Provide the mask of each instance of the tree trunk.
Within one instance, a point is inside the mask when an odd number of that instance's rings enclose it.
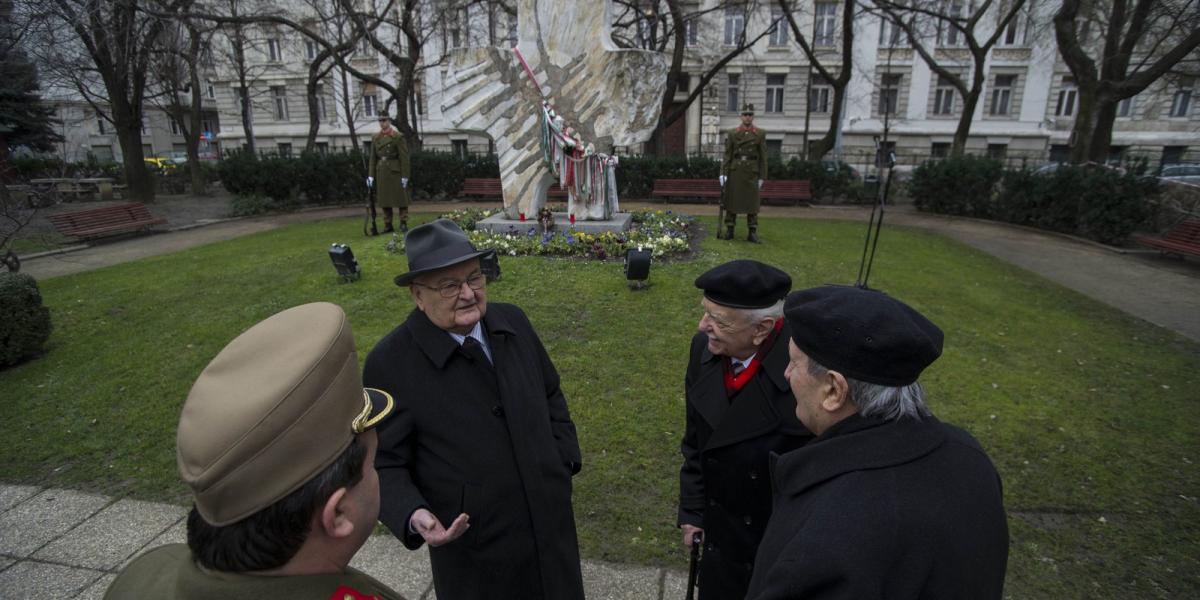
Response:
[[[975,85],[963,99],[962,113],[957,126],[953,140],[951,151],[951,155],[956,157],[961,156],[965,153],[965,147],[969,137],[974,114],[977,107],[982,90],[982,85]]]
[[[835,147],[838,127],[844,109],[847,86],[843,85],[839,86],[834,82],[833,90],[834,94],[830,115],[830,127],[820,139],[812,143],[812,150],[808,155],[808,161],[820,161]]]
[[[305,151],[308,152],[315,150],[315,140],[319,131],[320,123],[320,117],[318,109],[317,94],[317,81],[311,75],[316,65],[310,66],[310,76],[306,85],[306,99],[309,121],[309,125],[305,145]]]
[[[130,198],[140,202],[153,202],[155,198],[154,184],[145,165],[141,134],[141,112],[121,96],[112,94],[110,99],[113,122],[122,152],[122,160]]]
[[[1107,163],[1111,146],[1111,141],[1114,122],[1116,117],[1117,101],[1107,95],[1101,94],[1097,97],[1095,112],[1095,124],[1093,135],[1088,153],[1090,160],[1102,164]]]
[[[1070,141],[1070,160],[1072,164],[1081,164],[1089,161],[1093,145],[1093,140],[1099,125],[1100,112],[1097,103],[1098,97],[1096,84],[1089,85],[1084,82],[1078,82],[1078,111],[1076,115]],[[1111,123],[1108,131],[1111,135]]]

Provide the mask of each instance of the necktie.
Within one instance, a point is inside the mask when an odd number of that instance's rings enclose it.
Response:
[[[732,361],[731,369],[732,373],[735,377],[745,370],[744,364],[740,362]]]
[[[476,364],[491,368],[492,365],[483,349],[482,345],[473,337],[467,336],[461,346],[463,350]]]

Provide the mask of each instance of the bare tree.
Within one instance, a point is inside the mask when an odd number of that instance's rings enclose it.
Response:
[[[790,0],[777,0],[787,20],[797,44],[799,45],[810,63],[809,80],[813,79],[811,70],[815,69],[819,77],[832,88],[833,94],[832,105],[830,109],[830,126],[824,136],[813,144],[811,148],[804,148],[805,157],[811,160],[819,160],[835,147],[842,114],[845,109],[846,93],[852,73],[853,63],[855,0],[842,0],[841,7],[842,17],[840,31],[836,31],[833,37],[840,37],[840,59],[836,75],[831,68],[824,63],[797,23],[796,13]],[[811,103],[813,99],[810,92],[805,104]]]
[[[204,49],[208,42],[211,32],[203,29],[196,20],[181,15],[164,32],[164,41],[154,53],[152,87],[155,93],[149,97],[150,102],[161,110],[173,121],[185,140],[189,174],[194,194],[203,194],[206,187],[204,173],[199,160],[199,146],[202,127],[202,111],[203,93],[200,76],[205,54]]]
[[[987,72],[985,68],[989,53],[1003,37],[1012,22],[1021,12],[1026,0],[1010,0],[1004,3],[985,0],[977,6],[958,1],[930,0],[914,0],[907,2],[892,0],[873,0],[875,8],[903,32],[907,40],[933,72],[953,86],[962,99],[962,106],[950,153],[958,157],[964,153],[979,101],[985,87]],[[937,46],[952,46],[941,53],[929,46],[930,36]],[[957,46],[965,46],[965,58]]]
[[[1137,94],[1168,73],[1200,46],[1200,10],[1197,0],[1101,0],[1093,3],[1080,0],[1064,0],[1053,20],[1060,54],[1073,75],[1078,92],[1078,107],[1071,136],[1071,162],[1078,163],[1089,161],[1104,162],[1108,156],[1118,103]]]

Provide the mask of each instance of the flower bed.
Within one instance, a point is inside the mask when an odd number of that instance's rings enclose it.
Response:
[[[473,208],[454,211],[440,216],[455,222],[465,231],[478,249],[490,249],[507,256],[535,255],[556,256],[571,256],[599,260],[624,257],[626,250],[630,248],[650,249],[654,258],[683,254],[689,251],[694,233],[695,217],[667,210],[632,212],[633,223],[629,231],[593,234],[577,231],[565,224],[559,224],[549,232],[541,232],[535,221],[511,227],[509,232],[497,233],[476,230],[475,223],[500,211]],[[388,251],[403,252],[403,239],[398,235],[388,245]]]

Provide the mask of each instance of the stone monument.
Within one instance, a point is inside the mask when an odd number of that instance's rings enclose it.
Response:
[[[665,55],[657,52],[617,48],[611,39],[611,0],[518,0],[518,42],[516,48],[485,47],[456,50],[451,55],[442,110],[451,129],[485,134],[494,140],[500,168],[506,219],[515,220],[527,215],[531,222],[546,203],[546,194],[551,185],[585,177],[571,189],[583,189],[582,197],[573,197],[563,223],[612,219],[616,210],[615,182],[607,181],[605,169],[614,165],[600,154],[616,145],[629,146],[644,142],[652,135],[660,110],[668,66]],[[551,160],[558,165],[592,165],[590,172],[582,166],[553,170]],[[553,139],[558,141],[556,157]]]

